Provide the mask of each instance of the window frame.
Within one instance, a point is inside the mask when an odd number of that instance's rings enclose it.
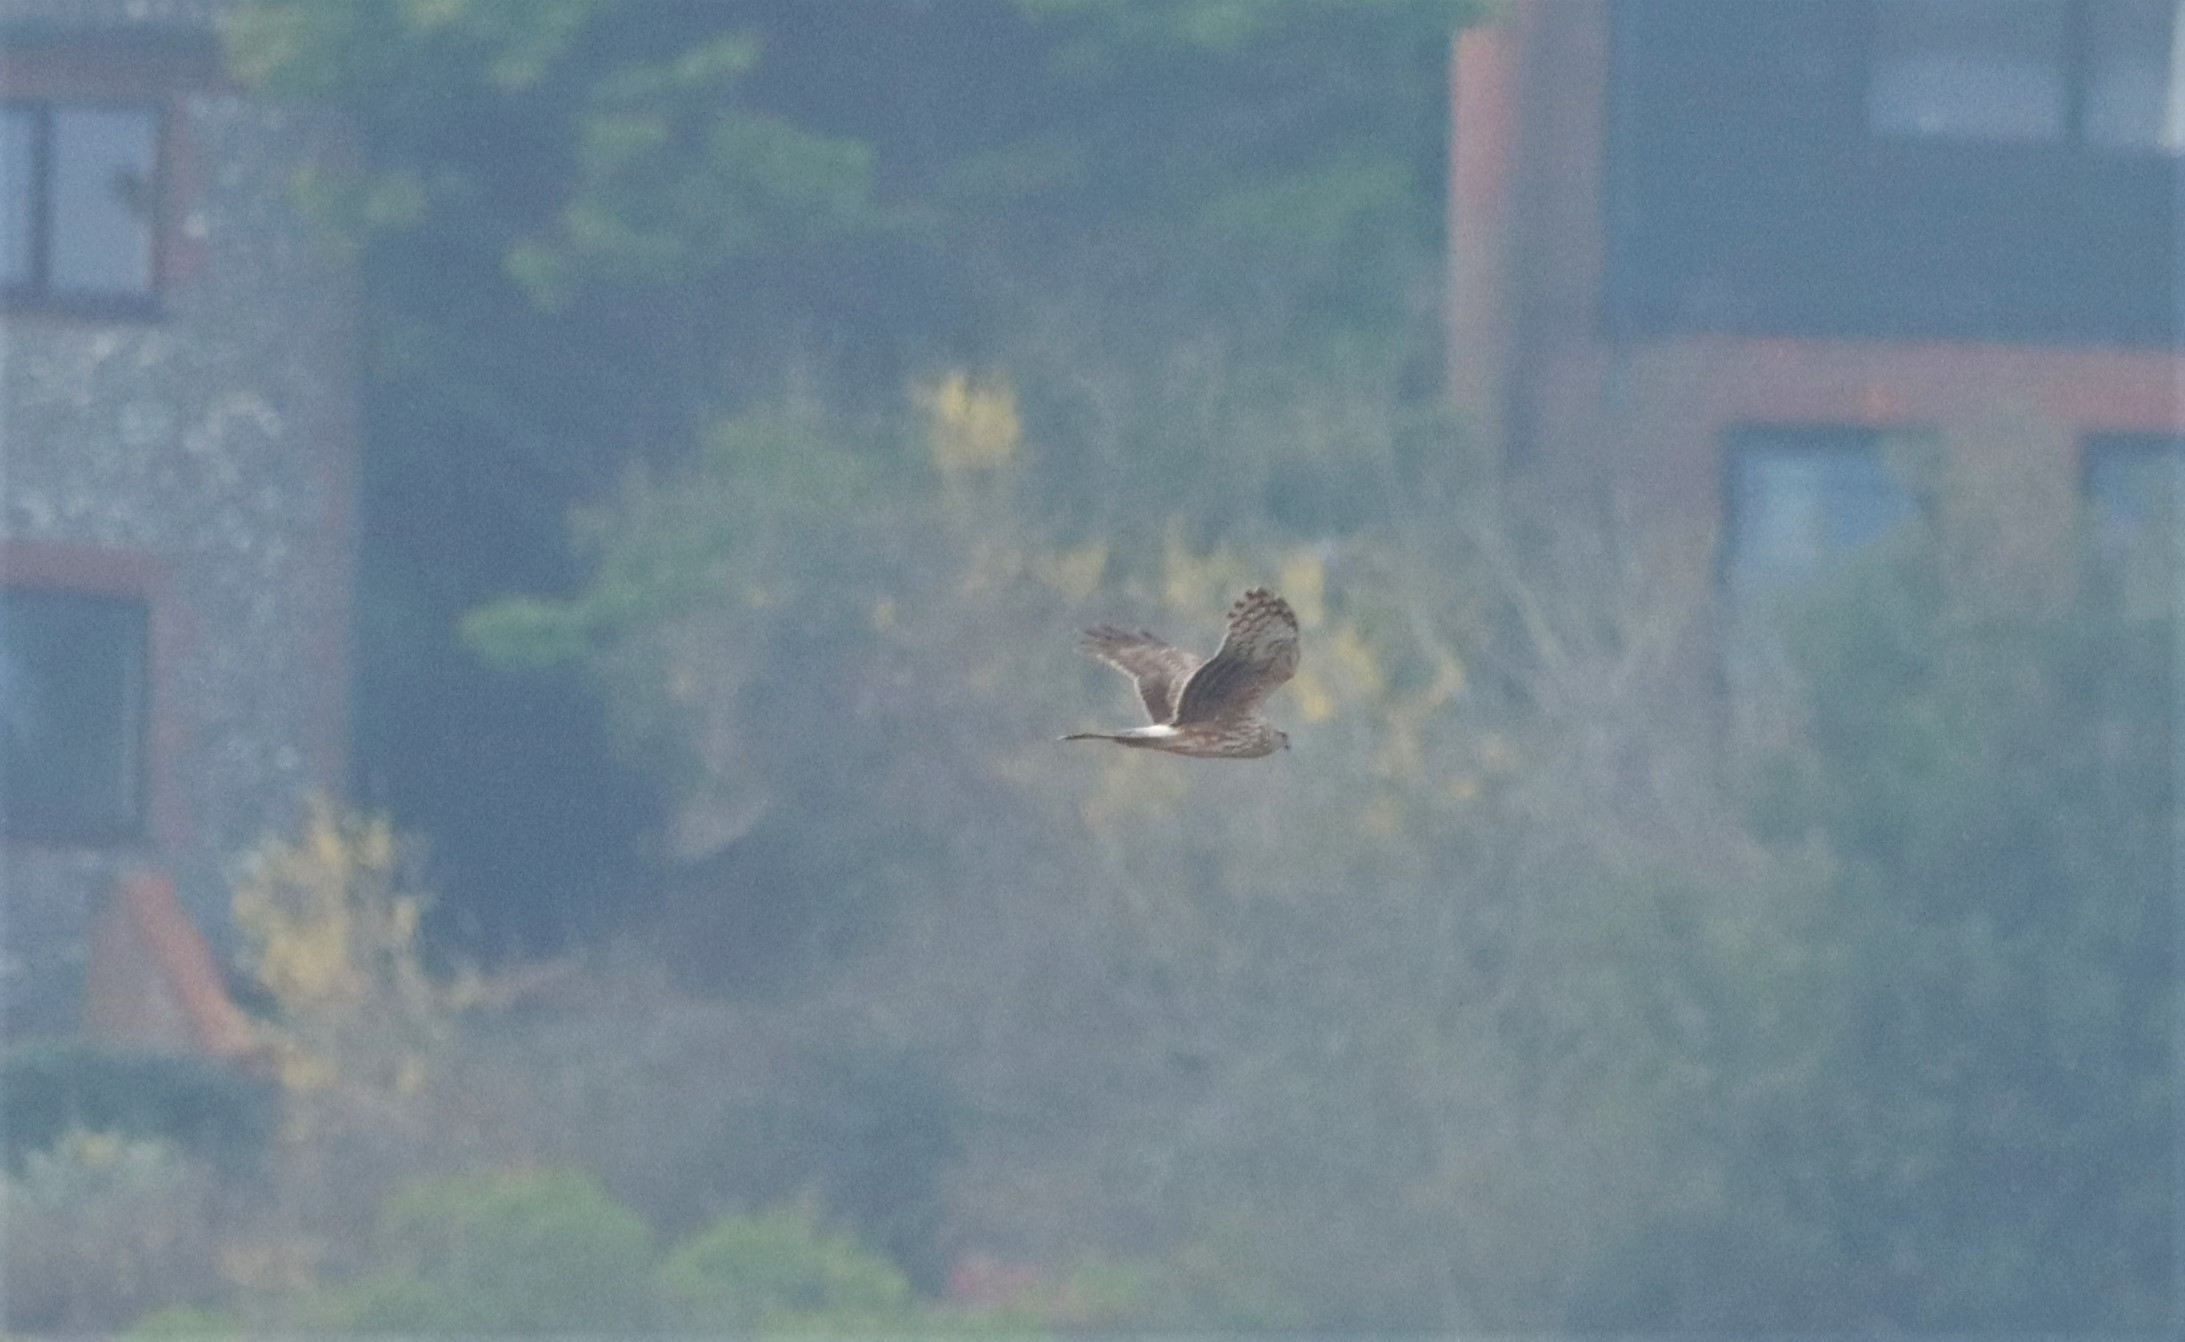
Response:
[[[0,97],[0,110],[27,112],[31,119],[28,201],[28,277],[20,283],[0,284],[0,310],[12,312],[57,312],[90,316],[153,318],[161,316],[167,275],[168,185],[171,178],[169,108],[160,97]],[[143,290],[123,292],[56,286],[52,281],[56,159],[56,112],[79,110],[148,114],[151,120],[153,149],[148,190],[148,277]]]
[[[2055,135],[2019,136],[1958,131],[1929,133],[1906,129],[1885,129],[1875,124],[1872,98],[1883,55],[1881,48],[1883,10],[1892,0],[1869,0],[1865,8],[1859,66],[1866,139],[1876,146],[1945,148],[1958,151],[2059,155],[2075,158],[2155,161],[2173,165],[2185,163],[2185,145],[2142,144],[2098,139],[2088,133],[2096,73],[2096,7],[2104,0],[2059,0],[2062,46],[2054,55],[2061,96],[2060,119]],[[2185,12],[2173,2],[2172,23],[2185,23]]]
[[[1718,438],[1718,538],[1715,550],[1715,587],[1734,612],[1744,605],[1749,589],[1737,580],[1735,562],[1741,536],[1750,530],[1750,521],[1740,514],[1739,489],[1741,473],[1754,455],[1767,448],[1813,456],[1870,457],[1886,471],[1889,465],[1884,455],[1890,439],[1900,437],[1940,438],[1930,425],[1785,422],[1741,422],[1727,427]],[[1900,480],[1909,519],[1931,519],[1931,501]],[[1821,567],[1825,567],[1829,554],[1824,553]]]
[[[58,542],[0,539],[0,587],[129,602],[142,607],[144,620],[137,805],[133,823],[126,827],[56,827],[15,834],[0,828],[0,847],[122,854],[158,854],[183,842],[188,830],[174,783],[173,757],[176,746],[168,681],[175,660],[177,632],[166,564],[143,552]]]
[[[2058,23],[2059,47],[2041,53],[2053,67],[2058,100],[2054,131],[2015,133],[1990,127],[1933,130],[1878,125],[1876,96],[1887,57],[1884,42],[1889,11],[1901,7],[1899,0],[1869,0],[1864,12],[1863,49],[1860,59],[1862,108],[1866,137],[1881,144],[1988,146],[2004,148],[2068,147],[2078,144],[2087,81],[2084,73],[2089,57],[2087,10],[2079,0],[2033,0],[2037,4],[2053,5]],[[1984,0],[1969,0],[1975,6]]]
[[[2113,143],[1995,141],[1876,134],[1867,117],[1872,5],[1861,0],[1618,0],[1610,6],[1599,245],[1602,272],[1590,315],[1596,334],[1611,344],[1708,335],[2174,350],[2185,344],[2175,260],[2177,221],[2185,211],[2185,156]]]
[[[2106,521],[2101,510],[2101,498],[2096,491],[2096,476],[2103,459],[2136,458],[2157,463],[2157,469],[2167,468],[2180,485],[2185,485],[2185,433],[2094,431],[2081,436],[2077,445],[2077,494],[2092,532],[2087,536],[2093,561],[2107,570],[2124,564],[2127,551],[2113,547],[2110,537],[2104,534]],[[2173,513],[2185,507],[2185,488],[2167,502]],[[2128,547],[2138,542],[2126,535],[2124,545]],[[2173,554],[2181,538],[2172,537]],[[2145,524],[2144,519],[2125,528]]]
[[[151,642],[152,614],[149,601],[127,594],[48,584],[0,583],[0,601],[29,597],[108,606],[134,626],[123,655],[135,664],[122,668],[126,700],[113,708],[121,715],[121,756],[115,760],[121,805],[110,811],[57,814],[25,823],[0,805],[0,840],[57,846],[101,846],[140,843],[149,833],[151,717]]]

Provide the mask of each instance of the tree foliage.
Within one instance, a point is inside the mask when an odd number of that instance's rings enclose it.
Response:
[[[685,898],[670,903],[662,946],[693,983],[721,993],[786,995],[785,1009],[870,1016],[937,1066],[972,1114],[952,1184],[974,1230],[1055,1254],[1141,1249],[1128,1226],[1201,1267],[1197,1282],[1167,1281],[1162,1326],[1451,1322],[1535,1327],[1588,1247],[1675,1187],[1701,1152],[1667,1136],[1670,1116],[1704,1092],[1705,1039],[1663,1038],[1653,1017],[1708,993],[1734,1046],[1761,1057],[1771,1041],[1749,1008],[1780,945],[1743,890],[1699,883],[1692,862],[1642,833],[1675,792],[1634,800],[1593,754],[1673,753],[1631,709],[1668,686],[1677,636],[1649,583],[1574,554],[1544,630],[1527,630],[1484,556],[1517,566],[1529,541],[1500,529],[1485,501],[1448,492],[1466,473],[1445,421],[1401,405],[1361,367],[1350,385],[1300,378],[1281,402],[1219,361],[1171,369],[1154,387],[1077,350],[1023,354],[1032,369],[1073,367],[1090,395],[1132,406],[1143,443],[1070,437],[1053,401],[996,374],[936,376],[889,417],[799,399],[721,422],[707,451],[673,472],[636,474],[583,524],[598,580],[573,599],[489,610],[475,635],[511,649],[580,646],[628,732],[675,779]],[[1223,772],[1052,743],[1092,713],[1125,714],[1129,697],[1062,632],[1118,613],[1210,647],[1234,591],[1269,574],[1297,605],[1315,656],[1286,696],[1301,765]],[[1377,480],[1395,520],[1332,532],[1325,513],[1276,520],[1285,474],[1340,462]],[[1179,466],[1160,480],[1131,478],[1090,517],[1065,507],[1090,455],[1168,449]],[[986,1189],[1014,1159],[1086,1184],[1065,1215]],[[1512,698],[1496,665],[1535,667],[1552,716]],[[1613,642],[1592,635],[1594,614],[1672,629]],[[1541,841],[1591,808],[1598,848]],[[1385,1206],[1373,1228],[1326,1225],[1328,1207]],[[1663,1144],[1644,1163],[1619,1160],[1604,1131]],[[1727,921],[1746,939],[1684,945],[1681,929]],[[1559,1209],[1483,1226],[1485,1205]]]
[[[797,400],[719,425],[712,450],[670,474],[635,476],[584,524],[599,580],[576,598],[480,617],[481,637],[575,648],[676,785],[691,899],[670,909],[668,943],[735,949],[681,962],[713,991],[786,993],[797,1009],[869,1016],[934,1060],[978,1116],[951,1176],[959,1227],[1077,1249],[1168,1236],[1177,1263],[1219,1252],[1221,1279],[1275,1281],[1293,1313],[1178,1291],[1162,1324],[1211,1326],[1273,1316],[1323,1326],[1752,1328],[2146,1326],[2166,1308],[2167,1206],[2159,1181],[2171,1119],[2169,623],[2132,615],[2095,574],[2069,606],[1998,603],[1945,578],[1941,544],[1915,529],[1788,603],[1789,735],[1742,744],[1689,685],[1699,641],[1684,545],[1633,514],[1580,523],[1466,470],[1458,444],[1369,385],[1298,375],[1286,402],[1207,365],[1120,396],[1180,464],[1156,482],[1125,474],[1112,521],[1050,506],[1104,444],[998,373],[939,376],[890,419]],[[1226,771],[1053,745],[1055,732],[1128,711],[1128,695],[1057,632],[1120,615],[1206,644],[1237,586],[1266,578],[1298,604],[1312,656],[1279,703],[1298,745],[1276,768]],[[1384,490],[1363,526],[1324,512],[1293,528],[1270,505],[1285,462],[1343,461]],[[1065,1226],[1003,1190],[1025,1165],[1081,1181]],[[1025,349],[1024,368],[1098,367]],[[1368,1225],[1326,1209],[1380,1208]]]
[[[1114,296],[1139,330],[1248,332],[1259,345],[1389,342],[1435,262],[1447,35],[1473,8],[1460,0],[1354,7],[1299,0],[1250,5],[986,0],[815,6],[796,0],[248,0],[227,18],[234,68],[259,89],[341,101],[359,127],[355,159],[309,166],[299,192],[363,262],[370,343],[358,754],[368,799],[433,832],[452,897],[440,916],[488,945],[598,924],[602,889],[628,894],[644,882],[630,855],[656,817],[655,787],[610,752],[582,689],[566,672],[482,667],[453,637],[466,610],[515,591],[569,592],[580,577],[563,544],[566,510],[608,488],[631,462],[674,459],[725,410],[771,396],[788,367],[815,373],[842,396],[891,403],[905,375],[943,359],[979,360],[1021,341],[1053,292]]]
[[[2174,1162],[2176,1041],[2173,618],[2133,616],[2103,568],[2090,568],[2076,600],[2057,608],[1983,599],[1945,580],[1939,544],[1916,535],[1864,561],[1805,606],[1789,637],[1809,685],[1810,749],[1774,763],[1756,801],[1758,826],[1790,842],[1816,841],[1825,857],[1826,917],[1813,931],[1843,1000],[1795,1130],[1778,1114],[1763,1145],[1765,1196],[1824,1222],[1841,1275],[1836,1304],[1921,1328],[2094,1330],[2157,1327],[2169,1302],[2174,1210],[2161,1172]]]
[[[684,1225],[785,1194],[858,1220],[893,1268],[793,1217],[742,1224],[688,1241],[658,1283],[694,1321],[763,1322],[770,1289],[871,1315],[936,1284],[959,1245],[1052,1265],[1100,1255],[1157,1259],[1130,1322],[1162,1327],[1754,1330],[2158,1329],[2170,1315],[2173,1024],[2171,626],[2103,593],[2050,610],[1982,598],[1914,531],[1788,603],[1782,733],[1745,742],[1712,697],[1706,538],[1497,476],[1413,375],[1433,362],[1410,286],[1432,261],[1442,42],[1456,6],[1062,0],[865,6],[257,0],[233,30],[239,60],[265,84],[349,99],[365,127],[361,171],[307,183],[362,250],[373,293],[382,648],[417,620],[569,695],[600,694],[624,759],[661,793],[662,897],[635,935],[670,980],[657,1011],[615,1013],[588,1082],[652,1125],[654,1095],[692,1102],[696,1058],[745,1089],[646,1150]],[[1072,628],[1120,620],[1209,649],[1234,592],[1264,581],[1297,604],[1309,655],[1274,707],[1297,748],[1262,767],[1221,769],[1050,739],[1131,711],[1125,689],[1070,648]],[[841,1159],[751,1143],[752,1090],[829,1047],[869,1060],[833,1094]],[[382,738],[407,767],[466,787],[429,739],[538,738],[483,673]],[[568,773],[565,752],[484,752],[496,778]],[[751,1151],[790,1150],[802,1188],[763,1187]],[[692,1039],[697,999],[749,1055]],[[579,862],[556,878],[596,896],[601,873]]]
[[[654,1251],[650,1231],[636,1215],[613,1201],[593,1178],[572,1172],[546,1171],[526,1174],[487,1174],[418,1182],[393,1194],[382,1208],[375,1234],[381,1266],[355,1284],[334,1293],[321,1305],[334,1327],[378,1333],[627,1332],[645,1329],[653,1320],[647,1277]]]
[[[758,1215],[724,1220],[676,1250],[659,1268],[659,1288],[677,1327],[700,1333],[753,1333],[789,1327],[843,1331],[885,1328],[909,1312],[913,1298],[909,1283],[894,1265],[866,1250],[848,1236],[820,1228],[807,1211],[788,1206]]]

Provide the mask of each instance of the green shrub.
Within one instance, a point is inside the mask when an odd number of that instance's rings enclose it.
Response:
[[[839,1047],[814,1049],[805,1066],[758,1104],[724,1107],[715,1133],[704,1148],[703,1170],[691,1177],[676,1225],[691,1226],[719,1205],[758,1206],[809,1193],[825,1213],[857,1228],[863,1239],[903,1270],[917,1290],[935,1291],[946,1274],[936,1229],[942,1216],[942,1181],[962,1149],[967,1122],[963,1103],[937,1066],[925,1058],[885,1050]]]
[[[2012,602],[1952,587],[1934,539],[1915,534],[1848,565],[1798,606],[1783,639],[1803,684],[1804,742],[1771,762],[1753,793],[1756,828],[1814,861],[1824,892],[1806,949],[1832,1022],[1812,1066],[1773,1096],[1754,1090],[1720,1132],[1720,1150],[1736,1154],[1731,1199],[1745,1211],[1780,1208],[1778,1274],[1804,1288],[1804,1314],[1745,1315],[1742,1326],[1826,1329],[1851,1325],[1954,1332],[2157,1330],[2174,1312],[2172,1169],[2175,1160],[2174,637],[2170,619],[2136,615],[2094,577],[2068,607]],[[1723,1280],[1759,1280],[1757,1264],[1728,1261],[1713,1245],[1730,1238],[1754,1255],[1762,1235],[1692,1226],[1681,1249],[1656,1229],[1651,1259],[1713,1265],[1671,1308],[1636,1321],[1649,1329],[1695,1329],[1719,1323]],[[1813,1283],[1814,1244],[1826,1245],[1836,1263]]]
[[[658,1290],[669,1322],[676,1327],[707,1331],[826,1326],[868,1328],[901,1327],[914,1319],[915,1308],[910,1284],[899,1269],[846,1234],[827,1231],[808,1208],[790,1206],[758,1214],[727,1216],[672,1253],[657,1274]]]
[[[181,1154],[171,1142],[74,1130],[44,1149],[26,1152],[22,1171],[0,1178],[0,1326],[21,1333],[59,1334],[105,1332],[159,1306],[208,1297],[220,1289],[207,1224],[212,1209],[214,1180],[207,1163]]]
[[[250,1331],[239,1317],[221,1311],[193,1305],[175,1305],[156,1310],[138,1320],[122,1336],[126,1338],[190,1338],[243,1337]]]
[[[168,1141],[231,1174],[255,1163],[273,1130],[275,1107],[271,1087],[207,1059],[70,1042],[30,1044],[10,1052],[0,1064],[0,1133],[4,1133],[7,1169],[20,1174],[27,1153],[49,1148],[67,1132],[78,1129]]]
[[[327,1322],[346,1329],[393,1333],[632,1331],[653,1322],[646,1281],[653,1254],[650,1230],[633,1212],[617,1204],[588,1173],[549,1170],[493,1173],[423,1180],[397,1192],[383,1206],[375,1232],[376,1270],[325,1302]]]

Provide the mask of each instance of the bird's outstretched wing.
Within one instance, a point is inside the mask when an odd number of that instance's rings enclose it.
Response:
[[[1202,659],[1145,631],[1132,633],[1105,624],[1085,631],[1083,642],[1086,651],[1132,678],[1154,724],[1166,724],[1174,719],[1180,689],[1200,665]]]
[[[1252,713],[1266,696],[1292,677],[1299,661],[1298,622],[1288,602],[1262,588],[1248,590],[1232,607],[1225,639],[1217,653],[1189,676],[1178,697],[1174,719],[1178,725]]]

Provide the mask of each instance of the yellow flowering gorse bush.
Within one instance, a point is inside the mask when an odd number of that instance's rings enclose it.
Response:
[[[245,968],[276,1004],[277,1018],[271,1030],[279,1080],[294,1099],[331,1091],[374,1093],[391,1102],[417,1095],[426,1086],[435,1056],[450,1039],[452,1017],[475,992],[467,979],[444,985],[427,972],[420,953],[419,928],[425,897],[398,888],[398,848],[385,817],[344,816],[321,796],[306,805],[302,834],[295,842],[270,839],[253,855],[234,887],[232,908],[246,943]],[[291,1117],[308,1124],[311,1104],[294,1105]]]

